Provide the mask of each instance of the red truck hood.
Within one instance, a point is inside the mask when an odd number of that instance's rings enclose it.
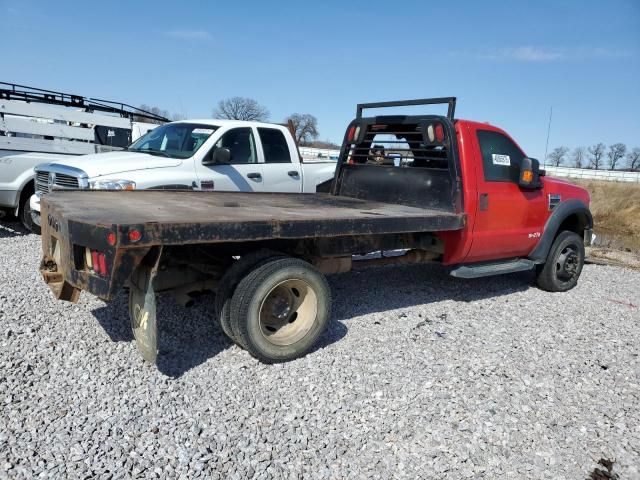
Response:
[[[544,179],[545,190],[547,194],[560,194],[563,200],[574,198],[580,200],[589,206],[590,198],[588,191],[584,188],[577,185],[567,180],[554,177],[545,176]]]

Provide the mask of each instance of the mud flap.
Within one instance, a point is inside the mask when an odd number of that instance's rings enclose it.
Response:
[[[156,275],[158,261],[160,257],[159,251],[153,262],[153,266],[145,262],[138,266],[132,275],[129,288],[129,314],[133,333],[138,347],[144,359],[149,362],[155,364],[158,351],[156,305],[156,296],[153,282]]]

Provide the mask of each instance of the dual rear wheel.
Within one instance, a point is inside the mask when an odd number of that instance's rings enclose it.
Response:
[[[284,362],[302,356],[311,349],[327,326],[330,318],[330,289],[324,276],[311,265],[303,260],[275,255],[265,256],[249,267],[248,260],[240,269],[245,274],[232,277],[238,280],[235,285],[222,283],[218,293],[219,316],[222,327],[230,338],[256,358],[266,363]]]

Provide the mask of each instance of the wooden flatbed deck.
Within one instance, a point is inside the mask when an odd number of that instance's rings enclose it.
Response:
[[[273,239],[326,237],[331,236],[458,230],[464,227],[467,215],[443,211],[377,202],[327,194],[163,191],[143,190],[139,191],[57,191],[42,197],[47,213],[71,224],[83,224],[93,226],[114,226],[119,229],[137,225],[143,228],[146,236],[141,243],[164,244],[176,244]]]

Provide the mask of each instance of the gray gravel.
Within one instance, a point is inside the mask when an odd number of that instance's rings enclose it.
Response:
[[[472,281],[455,280],[435,266],[387,267],[346,274],[330,279],[335,298],[333,323],[318,349],[298,361],[267,367],[229,343],[212,320],[212,297],[188,310],[167,299],[160,302],[162,353],[159,369],[141,361],[128,328],[125,297],[108,304],[84,294],[77,305],[54,301],[37,273],[40,253],[39,237],[24,234],[13,223],[0,226],[0,376],[0,478],[66,477],[71,478],[338,478],[586,478],[601,458],[616,459],[614,470],[623,479],[640,478],[640,272],[616,267],[587,265],[577,289],[565,294],[549,294],[532,287],[530,273]]]

